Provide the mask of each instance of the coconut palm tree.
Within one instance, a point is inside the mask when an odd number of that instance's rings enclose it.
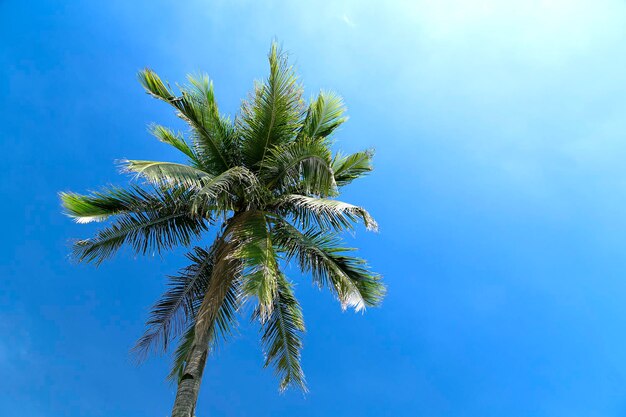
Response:
[[[112,222],[91,238],[75,241],[72,253],[77,260],[99,264],[125,245],[130,245],[137,254],[154,254],[180,246],[190,246],[208,232],[214,242],[208,247],[194,246],[188,254],[190,264],[171,279],[170,286],[152,309],[145,333],[133,348],[140,358],[155,350],[167,350],[171,343],[178,342],[170,375],[178,384],[172,417],[193,417],[207,356],[218,341],[229,335],[236,324],[237,313],[246,302],[254,303],[252,316],[260,322],[266,366],[273,366],[282,390],[292,385],[307,390],[300,360],[304,324],[301,309],[293,293],[293,285],[285,275],[283,266],[291,261],[310,274],[316,286],[329,288],[344,308],[352,307],[357,311],[380,303],[386,291],[380,276],[371,272],[365,261],[353,255],[354,249],[343,246],[340,234],[361,221],[367,229],[376,230],[377,224],[365,209],[335,199],[342,188],[371,171],[372,152],[368,150],[348,155],[331,152],[332,134],[346,119],[342,98],[330,92],[322,92],[307,105],[302,98],[303,91],[285,54],[273,43],[269,55],[270,73],[267,79],[256,84],[253,92],[234,121],[219,113],[212,84],[206,76],[190,77],[178,94],[154,72],[148,69],[139,72],[139,79],[148,94],[172,106],[190,128],[187,136],[160,125],[151,125],[151,132],[156,138],[182,152],[188,163],[122,160],[122,169],[138,179],[125,188],[109,187],[88,194],[60,193],[66,213],[80,223],[107,221]]]

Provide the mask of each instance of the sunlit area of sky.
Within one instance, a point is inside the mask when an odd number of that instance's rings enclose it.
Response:
[[[183,249],[160,256],[137,257],[127,250],[97,268],[70,262],[70,238],[88,237],[99,226],[75,224],[61,213],[58,191],[85,192],[106,184],[127,184],[115,163],[118,159],[172,160],[179,157],[148,134],[146,127],[152,121],[183,129],[168,107],[146,95],[137,81],[137,71],[149,66],[174,85],[190,73],[206,72],[213,81],[220,108],[233,117],[256,81],[266,76],[269,44],[276,39],[290,55],[309,98],[322,89],[342,94],[351,118],[336,134],[334,147],[347,152],[375,148],[375,172],[346,188],[343,199],[367,207],[381,225],[378,234],[359,228],[347,238],[385,279],[389,290],[382,307],[361,312],[343,311],[330,294],[315,288],[308,277],[291,270],[305,318],[303,365],[310,391],[278,393],[278,381],[263,364],[258,327],[243,314],[239,331],[208,360],[196,415],[201,416],[354,416],[601,417],[626,415],[626,70],[626,3],[617,0],[575,1],[352,1],[346,2],[210,1],[4,2],[0,2],[0,142],[3,155],[1,189],[4,238],[0,244],[0,415],[7,417],[106,416],[167,416],[176,390],[166,379],[171,357],[154,357],[138,367],[128,352],[143,330],[150,306],[164,290],[167,277],[185,264]]]

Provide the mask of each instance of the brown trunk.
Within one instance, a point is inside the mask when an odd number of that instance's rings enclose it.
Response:
[[[214,325],[220,309],[232,283],[234,274],[236,270],[233,266],[241,262],[233,259],[228,256],[233,246],[233,242],[226,242],[225,238],[226,232],[220,239],[220,245],[216,251],[214,264],[211,279],[201,306],[198,311],[196,319],[194,340],[181,378],[178,385],[177,392],[172,412],[172,417],[194,417],[202,377],[209,351],[210,337],[214,332]]]
[[[179,382],[175,401],[173,406],[172,417],[193,417],[198,397],[202,376],[205,366],[208,353],[208,346],[207,333],[205,330],[204,335],[196,335],[193,346],[190,353],[189,358],[184,370],[184,373]]]
[[[223,264],[214,266],[213,273],[209,287],[200,307],[196,321],[194,340],[187,361],[183,375],[180,379],[172,412],[172,417],[193,417],[195,410],[205,365],[209,350],[210,337],[214,331],[215,320],[223,303],[234,278],[225,271],[232,272],[228,265],[239,261],[231,260],[226,260]],[[223,257],[228,251],[229,244],[225,244],[218,253],[217,258]]]

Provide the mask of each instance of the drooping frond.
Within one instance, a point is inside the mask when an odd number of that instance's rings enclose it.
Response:
[[[225,224],[223,233],[216,241],[213,246],[214,257],[211,277],[209,285],[199,306],[195,317],[196,331],[209,336],[208,343],[214,335],[216,330],[226,331],[231,326],[230,319],[234,317],[234,313],[243,299],[241,295],[241,282],[244,262],[234,255],[239,242],[232,238],[232,229],[241,219],[236,216],[229,219]],[[223,317],[224,307],[229,314]]]
[[[372,171],[372,159],[374,154],[373,150],[367,150],[365,151],[357,152],[350,155],[344,156],[337,154],[332,162],[332,167],[335,180],[338,186],[344,186],[350,183],[354,180],[363,176]]]
[[[238,244],[232,240],[231,232],[232,228],[240,219],[236,217],[228,220],[225,225],[222,235],[217,238],[210,251],[211,259],[211,270],[204,291],[193,300],[193,320],[188,320],[189,324],[186,331],[179,341],[179,345],[175,353],[173,366],[168,378],[173,379],[179,378],[182,374],[190,351],[196,341],[195,336],[196,332],[205,335],[202,339],[208,343],[210,348],[215,346],[220,337],[224,338],[231,333],[236,324],[236,314],[243,300],[241,288],[243,265],[242,261],[232,255]]]
[[[330,275],[331,279],[344,308],[350,307],[354,307],[357,312],[367,307],[372,307],[380,305],[386,293],[386,289],[381,280],[381,275],[372,274],[367,263],[364,259],[344,254],[354,249],[350,248],[336,248],[333,250],[327,250],[327,256],[341,273]]]
[[[330,136],[334,130],[346,121],[347,117],[344,116],[345,112],[345,106],[341,97],[332,92],[320,92],[317,98],[310,104],[302,127],[299,136],[314,138],[324,138]]]
[[[231,334],[237,323],[236,313],[241,303],[241,281],[235,278],[231,283],[213,324],[208,328],[210,333],[208,336],[210,347],[214,349],[220,339],[224,339]],[[167,379],[176,380],[181,377],[191,348],[193,344],[195,333],[195,321],[191,320],[184,334],[180,337],[178,346],[174,354],[172,367]],[[201,297],[199,301],[203,301]]]
[[[273,306],[273,301],[276,294],[279,271],[278,262],[272,241],[268,223],[263,212],[257,211],[248,211],[243,215],[237,225],[232,230],[232,240],[237,243],[237,248],[231,256],[242,261],[244,266],[242,291],[245,295],[255,297],[258,301],[260,314],[264,318],[270,314]]]
[[[186,255],[192,264],[182,269],[176,276],[170,276],[169,288],[161,297],[153,307],[150,313],[150,317],[146,323],[147,329],[143,336],[138,340],[133,350],[137,354],[139,359],[143,359],[148,352],[152,349],[156,351],[166,351],[171,340],[178,337],[187,324],[194,321],[193,319],[210,281],[213,268],[213,254],[197,246],[193,251]]]
[[[78,261],[94,262],[98,264],[112,255],[125,243],[130,244],[136,253],[143,254],[153,251],[159,253],[164,250],[180,245],[188,246],[194,238],[198,238],[202,232],[207,230],[206,219],[191,215],[191,200],[189,191],[173,190],[161,190],[160,194],[156,196],[159,200],[159,205],[150,206],[141,211],[123,212],[117,215],[115,222],[110,226],[101,230],[92,238],[81,240],[74,243],[73,254]]]
[[[237,196],[245,196],[247,201],[254,202],[259,199],[260,185],[255,174],[243,166],[238,166],[229,169],[217,176],[203,182],[201,187],[195,194],[193,208],[194,213],[202,213],[214,206],[219,207],[221,212],[229,210],[234,210],[235,201]]]
[[[293,293],[292,286],[283,274],[279,274],[277,282],[277,291],[273,303],[273,307],[266,319],[262,319],[262,313],[257,309],[254,316],[261,319],[262,329],[262,341],[266,357],[264,367],[273,365],[275,374],[280,380],[279,390],[283,391],[290,386],[299,387],[302,391],[307,392],[304,374],[300,362],[302,345],[301,334],[305,330],[302,310]]]
[[[312,273],[313,279],[320,287],[326,286],[332,289],[340,301],[343,308],[354,307],[357,312],[367,307],[379,305],[385,294],[385,288],[379,275],[373,274],[365,261],[359,258],[346,255],[355,249],[343,247],[340,239],[337,235],[311,230],[303,233],[286,222],[280,220],[273,229],[274,240],[278,248],[290,259],[296,257],[302,270]]]
[[[336,186],[331,163],[331,153],[328,144],[324,140],[304,138],[298,141],[275,147],[271,149],[266,158],[263,171],[261,175],[270,188],[282,191],[287,190],[297,190],[301,193],[326,196],[335,194]]]
[[[180,378],[182,378],[185,366],[192,348],[195,336],[195,324],[193,321],[187,328],[181,338],[173,356],[173,360],[171,368],[167,378],[172,381],[180,382]]]
[[[168,144],[179,150],[189,158],[197,167],[199,163],[198,159],[192,148],[187,143],[181,133],[175,133],[170,129],[157,124],[152,124],[149,128],[150,133],[160,141]]]
[[[213,326],[213,337],[211,338],[211,342],[214,346],[220,338],[224,339],[231,334],[236,327],[237,319],[236,314],[243,301],[241,285],[241,278],[238,276],[231,280],[231,281]]]
[[[342,230],[351,229],[358,220],[362,220],[368,230],[377,230],[378,226],[376,222],[366,210],[361,207],[332,199],[311,197],[297,194],[288,194],[279,198],[277,205],[278,209],[291,216],[305,228],[315,224],[319,227],[324,230],[332,229],[337,230]]]
[[[268,152],[272,147],[286,143],[294,139],[302,116],[302,105],[301,100],[302,88],[298,84],[293,68],[288,64],[286,55],[279,50],[278,46],[273,43],[269,55],[270,73],[268,79],[262,83],[256,84],[253,96],[243,104],[241,117],[238,121],[241,134],[243,138],[242,154],[245,165],[250,169],[257,168],[263,165],[263,160]]]
[[[220,116],[218,112],[212,89],[209,82],[199,81],[190,77],[193,82],[191,87],[181,89],[181,95],[177,96],[163,83],[158,75],[148,68],[139,73],[139,80],[149,94],[170,104],[177,110],[177,115],[187,122],[193,130],[196,152],[204,167],[209,173],[216,175],[229,168],[232,164],[228,154],[229,150],[235,151],[229,145],[234,141],[234,132],[233,127],[229,120]],[[229,137],[223,136],[225,131]]]

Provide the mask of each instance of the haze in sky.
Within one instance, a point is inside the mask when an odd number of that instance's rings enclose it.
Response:
[[[206,71],[214,82],[221,109],[233,116],[256,80],[267,75],[266,53],[275,38],[290,52],[309,97],[326,88],[342,94],[351,118],[336,135],[336,148],[348,152],[375,147],[375,173],[347,188],[344,199],[367,207],[381,225],[378,234],[359,229],[349,239],[385,278],[389,293],[382,307],[360,314],[342,310],[329,293],[315,289],[308,278],[295,276],[308,330],[304,338],[303,365],[310,390],[306,396],[293,390],[281,395],[271,370],[264,370],[257,326],[242,317],[240,331],[208,361],[197,416],[442,416],[511,417],[626,416],[626,70],[626,3],[615,0],[576,1],[351,1],[347,2],[157,1],[58,2],[5,0],[0,3],[0,140],[3,154],[0,209],[4,238],[0,243],[0,415],[6,417],[167,416],[176,390],[165,380],[170,357],[154,357],[138,368],[127,353],[142,332],[149,307],[165,289],[166,276],[186,264],[182,250],[161,257],[135,257],[127,250],[100,267],[73,264],[68,257],[70,238],[90,236],[98,225],[77,225],[61,214],[58,191],[87,192],[107,183],[125,184],[129,178],[118,174],[117,159],[173,160],[174,151],[150,137],[145,126],[152,122],[183,128],[167,107],[145,95],[136,79],[137,70],[149,66],[171,82],[184,81],[185,74]]]

